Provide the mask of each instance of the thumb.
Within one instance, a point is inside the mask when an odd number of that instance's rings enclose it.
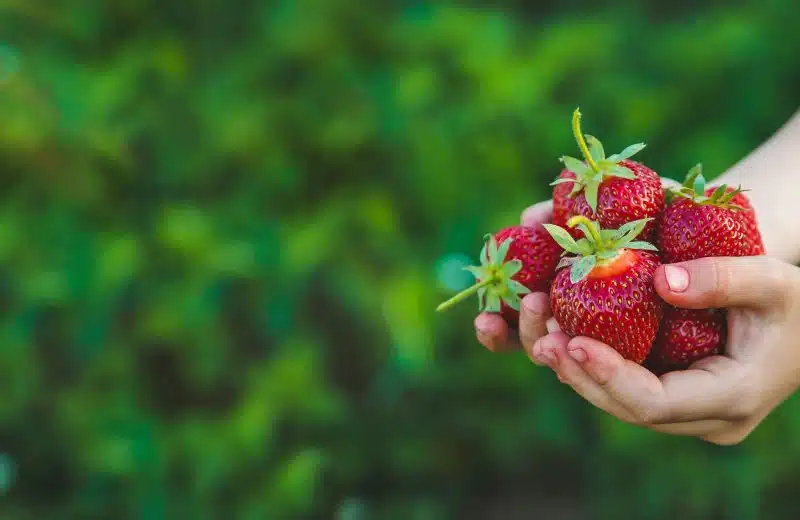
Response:
[[[706,258],[660,266],[654,277],[654,284],[657,292],[666,302],[675,306],[685,308],[755,307],[762,308],[784,304],[798,278],[796,268],[772,258],[764,256],[754,257],[728,257]]]

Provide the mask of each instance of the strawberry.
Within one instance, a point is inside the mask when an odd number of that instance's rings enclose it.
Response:
[[[531,292],[548,292],[554,276],[561,250],[545,228],[540,224],[536,226],[516,226],[504,228],[488,238],[480,254],[481,265],[466,267],[476,277],[476,284],[457,294],[439,306],[438,311],[445,310],[474,293],[479,295],[479,310],[487,312],[501,313],[508,323],[515,327],[518,323],[521,297]]]
[[[750,206],[740,188],[729,190],[725,184],[707,191],[702,173],[702,165],[698,164],[689,173],[681,189],[672,191],[673,199],[664,211],[658,231],[658,245],[663,263],[671,263],[691,260],[706,257],[726,257],[749,256],[764,252],[752,209],[733,202],[734,197]]]
[[[598,222],[603,229],[616,229],[629,222],[641,219],[650,219],[640,238],[644,240],[651,240],[654,236],[658,218],[664,207],[664,193],[659,175],[643,164],[628,160],[646,146],[642,142],[625,148],[621,153],[606,157],[603,146],[597,138],[580,133],[580,111],[576,110],[573,115],[573,133],[586,162],[566,155],[560,159],[566,167],[553,183],[553,224],[563,227],[572,216],[581,215]],[[577,229],[568,229],[573,238],[581,237]]]
[[[600,230],[596,224],[583,216],[574,216],[567,222],[568,226],[580,229],[586,237],[577,241],[563,228],[553,225],[544,225],[559,245],[567,252],[575,255],[562,258],[551,288],[550,299],[553,314],[561,329],[569,336],[587,336],[603,342],[615,349],[626,359],[639,363],[646,359],[656,336],[662,314],[662,301],[656,293],[653,284],[653,277],[659,262],[655,246],[645,241],[633,241],[645,228],[650,219],[632,221],[615,230]]]
[[[691,364],[705,357],[722,352],[726,341],[727,333],[727,317],[725,309],[688,309],[666,306],[660,329],[648,361],[655,368],[660,371],[681,370],[688,368]]]
[[[740,207],[744,210],[739,213],[746,225],[746,234],[749,235],[749,242],[753,245],[748,256],[757,256],[766,254],[762,237],[758,228],[755,212],[749,200],[743,192],[727,187],[726,193],[736,192],[730,200],[730,204]],[[712,186],[706,190],[705,195],[709,197],[720,187]]]

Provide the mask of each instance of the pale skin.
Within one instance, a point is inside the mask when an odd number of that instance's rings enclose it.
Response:
[[[687,370],[668,373],[660,378],[641,366],[623,359],[615,350],[604,344],[586,337],[570,338],[560,330],[552,316],[547,293],[533,293],[524,297],[521,307],[519,333],[511,332],[501,316],[483,313],[474,320],[478,339],[490,351],[499,352],[523,348],[534,364],[550,367],[560,380],[594,405],[624,421],[667,434],[694,436],[719,445],[737,444],[746,438],[768,415],[800,386],[800,295],[800,268],[794,266],[800,259],[800,237],[796,223],[800,221],[800,205],[796,201],[800,171],[800,111],[776,134],[712,183],[744,186],[755,209],[768,257],[708,258],[659,267],[654,279],[656,291],[668,304],[688,308],[726,307],[729,311],[729,336],[725,356],[714,356],[697,362]],[[521,218],[523,225],[549,221],[552,210],[549,200],[526,209]]]

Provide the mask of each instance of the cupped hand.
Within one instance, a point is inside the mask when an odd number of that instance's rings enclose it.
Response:
[[[644,367],[624,359],[611,347],[586,337],[571,338],[557,330],[533,341],[523,340],[524,347],[531,358],[552,368],[561,380],[594,405],[624,421],[669,434],[695,436],[717,444],[734,444],[740,442],[776,407],[800,386],[800,269],[770,257],[746,257],[742,258],[707,258],[659,267],[653,280],[657,291],[667,303],[684,308],[728,308],[728,341],[725,354],[702,359],[686,370],[673,372],[658,377]]]

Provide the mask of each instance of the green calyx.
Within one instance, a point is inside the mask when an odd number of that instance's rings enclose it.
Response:
[[[557,268],[570,267],[570,279],[573,284],[587,277],[595,266],[608,264],[614,261],[624,249],[633,249],[653,251],[658,251],[655,246],[647,242],[634,240],[643,230],[651,218],[647,218],[626,223],[616,230],[601,230],[597,223],[583,216],[574,216],[566,224],[572,228],[577,227],[585,236],[577,241],[564,229],[551,223],[543,225],[553,238],[564,250]]]
[[[520,309],[521,297],[531,292],[528,288],[511,278],[522,269],[522,262],[518,259],[505,260],[513,239],[509,237],[499,245],[494,237],[489,235],[480,255],[481,264],[477,266],[469,266],[464,268],[473,274],[477,282],[472,286],[462,291],[438,306],[436,311],[444,311],[475,293],[479,295],[479,310],[487,312],[500,312],[502,303],[516,310]]]
[[[559,178],[550,185],[571,182],[574,186],[569,196],[573,196],[583,191],[587,201],[594,213],[596,211],[599,186],[606,177],[618,177],[628,179],[635,179],[636,175],[633,171],[619,163],[633,156],[647,146],[643,143],[638,143],[627,147],[622,152],[606,157],[603,146],[598,139],[590,135],[582,134],[580,123],[581,114],[578,107],[573,113],[572,126],[574,136],[586,162],[573,157],[564,156],[559,159],[577,177],[573,179]]]
[[[739,186],[735,189],[728,192],[728,186],[724,184],[716,188],[710,195],[706,195],[706,180],[703,175],[703,169],[702,164],[697,164],[688,173],[683,183],[680,188],[670,188],[668,199],[673,200],[678,197],[687,198],[700,205],[712,205],[735,211],[745,211],[747,209],[730,202],[737,195],[746,191]]]

